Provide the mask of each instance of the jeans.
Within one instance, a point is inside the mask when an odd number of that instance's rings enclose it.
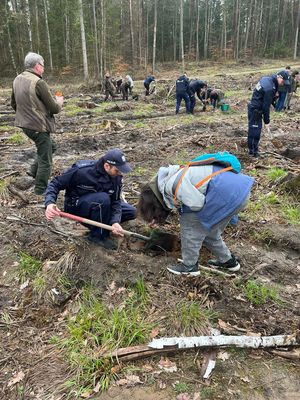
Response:
[[[203,245],[221,262],[225,262],[232,258],[231,252],[223,240],[222,237],[223,232],[233,216],[237,215],[239,211],[243,210],[247,204],[248,198],[243,203],[243,204],[236,209],[229,215],[216,225],[209,231],[203,229],[195,212],[182,213],[180,217],[181,241],[181,248],[183,263],[189,266],[195,265],[198,261],[199,256],[202,245]]]
[[[33,163],[30,168],[30,173],[35,179],[35,187],[34,192],[38,195],[42,195],[47,187],[49,178],[51,173],[52,163],[52,156],[55,151],[57,147],[55,142],[50,138],[50,133],[46,132],[38,132],[23,128],[24,133],[35,143],[37,150],[37,155]]]

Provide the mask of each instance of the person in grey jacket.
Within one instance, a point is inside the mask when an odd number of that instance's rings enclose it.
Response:
[[[35,194],[42,195],[46,189],[51,172],[52,162],[52,155],[56,148],[56,145],[50,136],[50,133],[55,132],[55,123],[54,114],[60,113],[64,100],[61,95],[53,97],[47,84],[42,77],[44,70],[44,60],[42,56],[35,53],[29,52],[24,59],[25,71],[16,77],[13,83],[13,89],[11,97],[11,105],[16,112],[15,121],[15,125],[23,129],[24,133],[35,143],[37,150],[37,156],[28,174],[35,178]]]
[[[248,200],[250,192],[254,179],[243,174],[225,170],[218,164],[196,165],[182,168],[178,165],[171,165],[159,168],[157,175],[149,182],[142,187],[137,211],[146,222],[164,222],[172,209],[178,209],[180,216],[181,240],[182,262],[169,266],[168,271],[177,275],[187,275],[196,276],[200,274],[198,263],[199,254],[203,243],[217,258],[208,262],[213,268],[223,268],[228,271],[238,271],[241,265],[225,244],[221,236],[226,226],[235,215],[244,208]]]

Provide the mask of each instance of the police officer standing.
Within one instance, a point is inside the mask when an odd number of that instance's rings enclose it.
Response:
[[[60,211],[56,205],[58,195],[61,190],[65,190],[64,211],[73,214],[112,226],[112,234],[115,236],[123,236],[123,229],[119,223],[136,218],[136,208],[121,200],[121,194],[123,182],[123,175],[133,170],[126,160],[125,155],[118,149],[113,149],[109,151],[97,161],[89,160],[84,160],[76,162],[73,166],[61,175],[54,178],[48,185],[45,196],[46,216],[49,220],[58,215]],[[93,226],[88,226],[90,233],[88,240],[107,249],[116,249],[116,244],[109,237],[109,231]]]
[[[186,73],[185,73],[176,80],[176,114],[180,113],[179,112],[180,107],[182,99],[184,99],[186,108],[186,113],[190,113],[190,105],[191,105],[189,93],[189,80]]]
[[[272,103],[279,86],[288,85],[290,84],[289,79],[289,74],[284,70],[273,75],[261,78],[255,87],[250,103],[248,105],[248,144],[249,156],[258,157],[258,147],[260,139],[262,127],[262,121],[264,121],[265,127],[269,130],[270,116],[270,107]]]

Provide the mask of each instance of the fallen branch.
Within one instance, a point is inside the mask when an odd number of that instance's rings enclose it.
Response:
[[[199,265],[200,272],[202,270],[206,271],[210,273],[221,275],[230,278],[235,278],[236,276],[236,274],[232,273],[230,274],[217,269],[212,268],[203,266],[204,265]],[[182,262],[183,262],[183,260],[178,258],[177,261]]]
[[[24,203],[28,204],[29,202],[27,198],[25,198],[25,196],[12,185],[11,184],[7,186],[8,190],[14,195],[20,198]]]
[[[149,348],[163,349],[169,346],[178,346],[178,348],[210,347],[222,347],[231,346],[245,348],[260,348],[284,346],[289,346],[298,345],[296,335],[261,336],[248,336],[244,335],[238,336],[217,335],[192,337],[177,337],[154,339],[149,344]]]
[[[10,176],[17,175],[21,174],[20,173],[19,171],[13,171],[4,175],[0,176],[0,180],[2,180]]]
[[[212,335],[210,336],[188,337],[177,337],[154,339],[148,345],[142,345],[123,348],[118,349],[112,352],[106,352],[102,354],[102,357],[113,358],[124,361],[131,361],[164,353],[176,352],[188,349],[203,348],[220,348],[227,347],[258,348],[265,348],[283,346],[298,346],[296,335],[289,335],[267,336],[263,337],[259,336],[248,336],[244,335],[238,336]]]

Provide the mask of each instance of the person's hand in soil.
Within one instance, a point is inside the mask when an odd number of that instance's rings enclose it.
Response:
[[[124,236],[123,229],[121,225],[117,223],[114,223],[112,226],[113,230],[112,228],[112,234],[115,236],[123,237]]]
[[[57,204],[49,204],[46,208],[45,215],[48,220],[50,220],[56,216],[59,216],[61,210],[55,205]]]

